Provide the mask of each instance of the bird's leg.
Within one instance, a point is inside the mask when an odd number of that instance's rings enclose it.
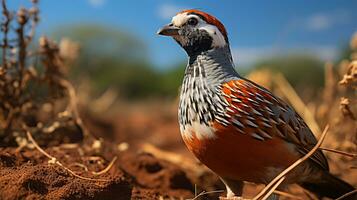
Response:
[[[228,178],[221,178],[222,182],[224,183],[226,187],[227,193],[226,199],[229,200],[227,199],[231,200],[242,199],[241,197],[243,192],[243,188],[244,184],[243,181],[227,179]],[[223,200],[222,197],[221,199]]]
[[[224,185],[226,186],[227,195],[227,198],[231,198],[235,196],[235,194],[232,190],[228,185]]]

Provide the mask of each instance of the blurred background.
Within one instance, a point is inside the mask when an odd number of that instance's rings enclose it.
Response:
[[[357,2],[353,0],[337,1],[333,0],[321,1],[279,1],[275,0],[264,3],[260,1],[230,1],[218,2],[213,0],[205,1],[188,1],[156,0],[136,1],[128,0],[124,1],[104,0],[63,0],[59,2],[48,1],[40,1],[41,21],[37,30],[37,36],[45,34],[58,40],[65,38],[69,40],[65,43],[71,51],[71,55],[77,57],[75,62],[71,64],[69,71],[73,80],[88,83],[93,94],[101,94],[109,88],[117,93],[120,98],[140,100],[153,97],[168,98],[176,97],[177,90],[180,85],[186,63],[186,56],[182,49],[171,39],[157,36],[156,31],[163,25],[170,22],[172,17],[179,11],[183,9],[194,8],[208,12],[219,18],[226,26],[230,39],[230,43],[237,69],[243,75],[262,67],[282,72],[293,86],[301,89],[307,87],[313,91],[323,86],[323,66],[326,61],[335,62],[349,56],[349,41],[357,27],[357,14],[356,10]],[[9,4],[10,10],[29,4],[28,0],[10,0]]]

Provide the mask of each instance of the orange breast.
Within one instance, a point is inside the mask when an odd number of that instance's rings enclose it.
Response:
[[[187,138],[183,137],[185,143],[191,152],[203,163],[213,171],[222,177],[225,177],[233,179],[259,183],[263,183],[270,179],[270,175],[268,173],[269,169],[284,169],[287,167],[299,158],[298,154],[291,148],[290,149],[286,141],[276,137],[269,140],[262,141],[254,139],[248,134],[244,134],[232,131],[231,127],[219,127],[219,124],[216,132],[217,138],[211,139],[198,139],[193,132],[191,138]]]

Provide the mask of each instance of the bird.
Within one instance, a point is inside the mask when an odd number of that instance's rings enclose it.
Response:
[[[184,50],[188,57],[188,63],[185,69],[180,95],[178,114],[181,135],[186,146],[199,160],[220,177],[226,188],[226,199],[242,197],[244,182],[251,182],[259,184],[268,184],[271,180],[297,160],[308,153],[315,145],[317,141],[313,133],[297,112],[288,104],[263,87],[243,77],[237,72],[232,58],[227,31],[223,24],[215,17],[203,11],[195,9],[190,9],[179,12],[173,16],[171,22],[158,30],[157,34],[172,37]],[[327,159],[321,150],[317,150],[309,159],[299,165],[289,173],[279,189],[285,189],[290,184],[297,184],[321,197],[337,198],[346,193],[353,191],[354,187],[330,173]],[[357,196],[350,196],[345,199],[357,199]]]

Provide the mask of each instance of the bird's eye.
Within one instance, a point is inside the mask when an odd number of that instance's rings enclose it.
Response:
[[[197,25],[198,21],[196,18],[190,18],[187,22],[188,24],[193,26]]]

